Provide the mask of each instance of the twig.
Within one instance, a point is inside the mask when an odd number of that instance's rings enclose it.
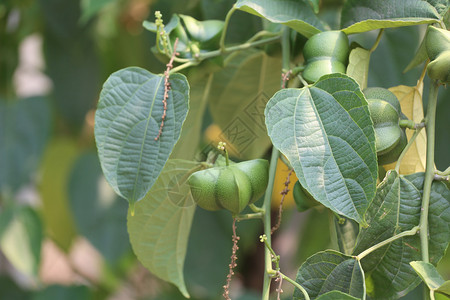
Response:
[[[289,76],[292,74],[292,70],[290,70],[284,73],[282,73],[282,89],[286,88],[286,83],[288,82],[290,78]]]
[[[229,265],[229,273],[227,276],[226,285],[223,286],[224,290],[223,297],[227,300],[231,300],[230,296],[229,295],[229,290],[232,277],[234,273],[233,269],[237,266],[236,259],[237,261],[237,255],[236,255],[238,248],[239,250],[238,243],[238,242],[240,238],[236,233],[236,219],[237,218],[233,219],[233,224],[232,226],[233,230],[233,234],[232,238],[233,244],[232,249],[231,262]]]
[[[290,177],[293,171],[293,169],[291,169],[288,174],[286,180],[284,184],[285,186],[283,190],[279,193],[282,195],[279,206],[278,214],[278,218],[277,223],[276,225],[272,227],[271,232],[272,235],[280,226],[281,224],[282,213],[283,207],[283,203],[285,198],[289,191]]]
[[[282,282],[283,280],[282,273],[279,271],[276,272],[277,278],[276,277],[275,282],[278,282],[278,286],[276,290],[277,294],[277,300],[281,300],[281,294],[283,293],[282,286]]]
[[[170,71],[173,67],[173,62],[176,55],[179,55],[176,51],[178,41],[177,37],[174,43],[172,56],[168,64],[166,64],[166,70],[164,73],[164,96],[162,101],[163,103],[163,113],[161,122],[158,134],[155,138],[156,142],[160,137],[161,136],[167,111],[167,100],[169,97],[170,84],[169,79]]]

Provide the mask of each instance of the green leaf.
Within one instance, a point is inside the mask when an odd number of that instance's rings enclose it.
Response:
[[[14,267],[21,272],[29,276],[37,277],[41,258],[41,245],[43,237],[43,230],[41,221],[37,213],[30,207],[21,206],[13,207],[7,207],[0,213],[0,244],[1,250]]]
[[[339,291],[333,291],[323,294],[315,299],[318,300],[338,300],[336,299],[343,300],[357,300],[359,299],[345,293],[343,293]]]
[[[101,82],[101,73],[100,58],[96,46],[98,41],[94,40],[92,32],[94,21],[84,25],[80,24],[81,9],[79,0],[64,1],[56,0],[39,0],[43,17],[44,28],[43,37],[43,47],[46,65],[46,72],[52,81],[53,87],[51,99],[63,122],[70,126],[72,130],[76,131],[80,129],[84,123],[87,112],[95,107]]]
[[[78,300],[82,299],[85,300],[89,300],[94,299],[92,293],[87,286],[71,286],[51,285],[40,291],[35,293],[31,300],[58,300],[62,299],[67,300]]]
[[[281,73],[281,60],[267,56],[263,51],[249,51],[239,53],[230,59],[223,70],[214,74],[209,101],[209,108],[215,124],[222,130],[210,138],[218,141],[222,140],[226,141],[232,155],[244,159],[260,158],[267,150],[271,144],[266,132],[264,121],[264,109],[270,96],[278,90],[280,85],[280,77],[272,75]]]
[[[359,85],[362,91],[367,87],[370,60],[371,52],[361,47],[357,47],[352,49],[349,56],[349,62],[347,68],[346,74],[354,79]]]
[[[174,74],[170,76],[170,88],[167,100],[167,113],[161,136],[156,141],[163,115],[164,81],[164,76],[153,74],[141,68],[131,67],[114,72],[104,84],[95,118],[95,136],[100,160],[105,177],[116,193],[128,200],[132,210],[134,203],[145,196],[158,177],[180,135],[182,125],[186,117],[188,109],[189,85],[184,75]]]
[[[87,22],[93,17],[104,7],[110,3],[117,1],[115,0],[81,0],[81,16],[80,21],[81,23],[85,23]]]
[[[29,183],[39,164],[49,133],[51,116],[49,107],[46,99],[42,97],[33,97],[9,102],[0,101],[0,191],[8,193],[13,193],[24,184]]]
[[[69,202],[76,226],[80,234],[87,238],[95,248],[97,248],[107,261],[112,264],[116,262],[126,253],[131,250],[126,225],[127,205],[110,187],[103,176],[97,154],[92,151],[83,154],[77,158],[71,171],[68,187],[69,198]]]
[[[434,23],[438,21],[440,17],[434,7],[425,1],[419,0],[404,0],[400,1],[394,0],[349,0],[343,6],[341,18],[341,27],[346,34],[351,34],[364,32],[382,28],[388,28],[424,24]]]
[[[375,195],[377,175],[377,165],[374,132],[366,101],[356,82],[348,76],[341,74],[333,74],[324,76],[312,86],[299,89],[283,89],[276,93],[267,104],[265,112],[267,129],[273,143],[289,160],[303,187],[317,200],[337,213],[360,223],[364,223],[364,213]]]
[[[136,204],[135,216],[128,215],[128,230],[132,247],[140,262],[153,273],[160,278],[176,285],[184,296],[188,297],[183,274],[183,269],[190,229],[196,205],[193,201],[187,181],[189,174],[198,168],[198,163],[176,159],[167,161],[162,172],[151,189],[143,199]]]
[[[450,279],[449,281],[445,281],[436,291],[438,293],[440,293],[446,295],[448,297],[450,297]]]
[[[443,16],[448,12],[450,8],[449,4],[449,0],[425,0],[429,3],[434,6],[440,15]]]
[[[412,267],[422,279],[426,284],[430,290],[435,290],[441,286],[444,282],[444,280],[438,272],[435,267],[435,266],[429,263],[421,261],[413,261],[409,263]]]
[[[427,60],[428,56],[426,51],[425,42],[425,37],[424,37],[414,57],[408,65],[403,72],[405,73]]]
[[[359,230],[359,224],[352,220],[351,219],[343,218],[343,222],[342,224],[338,218],[334,217],[334,223],[336,230],[338,246],[340,251],[345,254],[349,255],[352,253],[355,246],[357,237]]]
[[[310,37],[315,34],[318,33],[324,29],[323,25],[319,19],[314,13],[310,5],[302,0],[238,0],[234,7],[239,9],[266,19],[274,23],[280,23],[288,26],[305,36]]]
[[[333,250],[328,250],[319,252],[309,258],[301,266],[297,274],[296,281],[307,291],[312,300],[321,295],[334,290],[346,293],[359,299],[365,299],[365,291],[364,274],[359,261],[352,257]],[[301,291],[295,288],[293,300],[305,299]],[[333,299],[325,297],[324,299]]]
[[[76,139],[62,138],[56,138],[51,140],[44,154],[42,165],[40,171],[41,176],[39,184],[39,189],[42,202],[42,215],[47,233],[56,243],[62,250],[68,253],[73,240],[77,234],[72,213],[69,206],[68,189],[69,175],[75,161],[79,153],[78,145]]]
[[[366,217],[369,227],[361,229],[354,252],[354,254],[358,254],[372,246],[401,232],[411,229],[419,224],[421,207],[423,179],[423,172],[405,176],[400,176],[394,171],[390,171],[384,181],[378,186],[377,193],[367,212]],[[374,299],[395,299],[407,293],[420,283],[420,279],[408,263],[421,259],[420,248],[420,237],[416,235],[401,238],[373,252],[362,260],[362,264],[368,278],[374,284],[374,289],[368,294]],[[436,264],[443,255],[450,239],[450,192],[442,182],[433,182],[430,200],[429,215],[429,233],[430,237],[429,250],[431,263]]]
[[[320,0],[308,0],[309,3],[313,10],[315,14],[319,13],[319,10]]]
[[[198,78],[188,77],[190,88],[190,106],[180,137],[171,154],[170,158],[193,160],[198,153],[198,146],[201,140],[202,134],[203,116],[206,110],[208,101],[207,101],[211,91],[211,86],[213,75],[209,73]]]

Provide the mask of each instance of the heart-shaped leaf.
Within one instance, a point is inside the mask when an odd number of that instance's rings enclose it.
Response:
[[[273,143],[289,160],[301,184],[315,199],[339,214],[355,220],[359,223],[364,223],[364,213],[375,194],[377,175],[377,165],[373,124],[370,118],[367,102],[355,81],[346,75],[340,74],[333,74],[324,76],[312,86],[299,89],[282,89],[271,98],[266,107],[265,114],[268,133]]]
[[[399,176],[395,171],[391,171],[379,186],[376,195],[367,212],[366,217],[369,227],[361,229],[354,252],[357,255],[366,249],[399,233],[413,228],[419,224],[422,198],[423,173],[417,173],[405,176]],[[421,259],[419,235],[402,237],[362,258],[362,264],[367,276],[367,281],[373,283],[373,288],[368,294],[374,299],[395,299],[407,293],[420,283],[420,279],[408,263]],[[436,264],[443,255],[450,239],[450,192],[443,182],[433,182],[430,200],[429,215],[429,253],[431,263]]]
[[[136,204],[135,216],[128,215],[128,230],[132,247],[141,263],[153,273],[160,278],[176,285],[184,296],[189,297],[184,280],[183,269],[190,229],[196,206],[192,198],[187,180],[190,174],[198,167],[198,163],[183,160],[171,159],[166,164],[161,174],[145,197]]]
[[[238,0],[235,6],[239,9],[266,19],[273,23],[280,23],[288,26],[305,36],[310,37],[315,34],[321,32],[324,28],[321,22],[314,12],[310,4],[302,0]]]
[[[440,18],[439,14],[433,6],[425,1],[419,0],[404,0],[400,1],[396,0],[348,0],[344,5],[341,16],[341,27],[345,33],[349,34],[358,33],[369,31],[382,28],[386,28],[406,26],[438,22]]]
[[[328,292],[335,290],[346,293],[359,299],[365,299],[365,292],[364,273],[358,260],[351,256],[348,256],[333,250],[328,250],[314,254],[301,265],[297,274],[296,280],[307,292],[311,299],[315,299],[319,296]],[[293,300],[305,299],[300,290],[295,289]]]
[[[104,175],[116,193],[128,200],[132,209],[135,202],[143,198],[152,186],[160,173],[180,135],[181,129],[188,110],[188,103],[189,85],[184,75],[174,74],[170,76],[170,88],[167,100],[167,109],[161,136],[157,139],[164,110],[164,93],[165,87],[163,75],[155,75],[141,68],[131,67],[114,72],[104,84],[95,118],[95,136],[100,160]]]
[[[343,293],[339,291],[333,291],[323,294],[315,299],[318,300],[338,300],[336,299],[343,300],[358,300],[359,298],[354,297],[345,293]]]

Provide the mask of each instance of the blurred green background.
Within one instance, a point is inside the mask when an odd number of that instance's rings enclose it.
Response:
[[[226,0],[0,0],[0,299],[184,299],[174,287],[157,279],[141,266],[131,251],[126,226],[127,203],[113,192],[103,178],[96,152],[93,132],[95,108],[102,84],[111,73],[128,66],[138,66],[160,74],[166,67],[150,52],[155,36],[142,28],[143,20],[153,20],[155,10],[160,10],[166,23],[173,13],[188,14],[200,20],[224,18],[234,1]],[[197,209],[191,233],[185,267],[185,276],[192,299],[220,299],[227,272],[231,248],[231,219],[226,212],[212,213]],[[285,210],[282,227],[274,237],[274,247],[282,258],[281,265],[284,273],[294,277],[299,266],[307,257],[320,250],[336,246],[329,233],[329,213],[318,210],[298,214],[289,205]],[[415,85],[421,71],[421,66],[406,74],[401,73],[412,58],[423,34],[424,26],[387,30],[377,50],[372,56],[369,86]],[[233,299],[248,300],[260,298],[263,269],[263,248],[258,238],[263,231],[258,221],[240,222],[238,232],[241,237],[237,273],[232,284]],[[450,165],[450,146],[448,118],[450,114],[450,89],[441,89],[438,106],[438,121],[436,164],[440,170]],[[258,18],[238,11],[233,17],[227,36],[227,43],[243,42],[266,25]],[[351,37],[366,47],[371,47],[377,32]],[[439,268],[445,278],[450,279],[450,258],[448,253]],[[202,121],[204,130],[214,121],[214,112],[206,111]],[[336,7],[321,14],[324,19],[332,20],[340,13]],[[278,47],[266,47],[267,52],[275,59],[279,59]],[[421,299],[423,293],[419,288],[404,299]],[[285,286],[285,299],[290,298],[292,287]],[[343,1],[322,1],[329,4]]]

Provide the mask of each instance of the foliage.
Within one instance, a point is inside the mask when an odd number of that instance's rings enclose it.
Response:
[[[448,82],[448,34],[450,10],[448,0],[191,0],[158,1],[142,0],[30,0],[19,2],[5,1],[0,4],[0,262],[8,261],[8,268],[0,266],[0,299],[109,299],[124,290],[132,290],[131,299],[219,299],[223,287],[235,272],[228,292],[225,288],[224,299],[320,299],[397,299],[424,295],[417,287],[421,282],[432,300],[450,296],[450,259],[446,252],[450,239],[450,142],[448,138],[449,90],[441,87]],[[44,277],[49,243],[57,246],[70,268],[88,284],[72,281],[65,287]],[[100,270],[95,277],[77,268],[72,255],[82,240],[91,245]],[[393,127],[409,140],[395,154],[395,162],[383,166],[379,147],[386,140],[399,140],[388,133]],[[365,93],[371,87],[388,88],[397,99],[394,119],[380,106],[376,112],[370,104],[383,101]],[[19,80],[29,69],[53,84],[44,89],[24,93]],[[43,67],[27,65],[26,44],[37,38]],[[140,284],[138,261],[152,273],[150,281]],[[264,164],[254,175],[248,168],[250,158]],[[329,35],[339,37],[338,49],[320,39]],[[203,181],[199,190],[191,179],[200,176]],[[291,197],[293,187],[303,200]],[[202,209],[215,202],[213,212]]]

